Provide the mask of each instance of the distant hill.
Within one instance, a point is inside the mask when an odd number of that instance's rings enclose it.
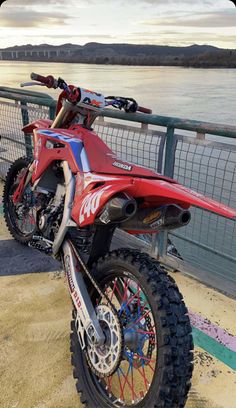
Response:
[[[223,67],[236,68],[236,50],[228,50],[206,45],[193,45],[186,47],[179,47],[155,45],[121,44],[106,44],[91,42],[82,46],[74,44],[65,44],[58,46],[46,44],[36,45],[29,44],[21,46],[15,46],[0,50],[0,59],[28,60],[51,61],[63,62],[101,64],[141,65],[148,65],[153,66],[164,65],[194,67]]]
[[[147,45],[125,44],[104,44],[92,42],[83,46],[78,52],[90,52],[109,54],[110,52],[121,55],[133,56],[142,55],[149,56],[153,55],[164,56],[177,56],[181,55],[188,56],[192,56],[204,52],[212,52],[218,48],[207,45],[193,45],[186,47],[163,46],[157,45]]]

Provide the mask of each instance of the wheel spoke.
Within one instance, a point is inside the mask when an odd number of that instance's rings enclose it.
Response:
[[[132,403],[135,399],[134,384],[134,378],[133,369],[133,365],[131,365],[131,379],[132,393]]]
[[[146,314],[141,315],[139,318],[132,322],[133,325],[136,325],[143,319],[147,316],[148,316],[151,311],[150,308],[149,310],[144,313]]]
[[[137,400],[137,396],[132,387],[132,386],[129,381],[128,378],[131,368],[131,365],[128,366],[130,367],[128,367],[126,375],[124,374],[122,369],[119,366],[118,370],[120,370],[125,380],[124,379],[123,390],[124,391],[126,385],[126,383],[133,394],[134,395],[134,399],[136,398]]]
[[[134,355],[135,357],[145,360],[145,361],[155,363],[156,361],[141,355],[135,354]]]
[[[111,302],[116,288],[117,283],[117,279],[116,277],[115,282],[113,286],[112,292],[111,295],[110,300]]]
[[[119,382],[120,390],[120,398],[123,402],[125,398],[124,397],[124,393],[121,380],[120,375],[119,369],[118,367],[117,373]]]
[[[112,384],[113,376],[112,375],[108,377],[107,380],[107,385],[109,393],[111,392],[112,388]]]
[[[138,366],[137,369],[144,381],[144,386],[145,384],[146,391],[148,391],[148,382],[147,380],[145,371],[143,365],[141,370]]]
[[[155,332],[148,331],[137,329],[136,332],[142,334],[155,335]]]

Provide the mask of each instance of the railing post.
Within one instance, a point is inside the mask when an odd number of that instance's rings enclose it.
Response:
[[[56,108],[54,106],[50,106],[52,107],[49,107],[49,118],[52,120],[54,120],[56,111]]]
[[[21,111],[22,121],[23,126],[26,126],[29,122],[29,117],[27,107],[27,103],[21,101],[20,103],[21,107]],[[31,159],[32,157],[32,138],[30,134],[24,134],[25,141],[26,153],[27,158]]]
[[[170,126],[167,126],[166,139],[165,151],[164,168],[164,175],[173,178],[175,157],[176,141],[174,134],[174,127]],[[159,258],[164,258],[167,252],[168,238],[168,231],[164,231],[159,233],[153,238],[152,245],[152,251],[153,255]]]
[[[174,136],[174,127],[170,126],[167,126],[166,141],[165,157],[164,166],[164,175],[165,175],[172,178],[173,177],[174,169],[175,154],[176,144],[176,140]]]

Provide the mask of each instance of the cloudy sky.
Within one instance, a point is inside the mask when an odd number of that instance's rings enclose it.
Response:
[[[6,0],[0,9],[0,48],[16,45],[48,43],[53,44],[73,43],[82,45],[88,42],[94,41],[106,43],[114,43],[123,42],[141,44],[179,45],[184,46],[194,44],[209,44],[225,48],[236,48],[236,8],[230,0],[137,0],[133,1],[119,0]]]

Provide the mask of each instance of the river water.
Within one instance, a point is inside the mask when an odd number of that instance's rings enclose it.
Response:
[[[199,69],[175,67],[146,67],[76,64],[61,63],[31,62],[0,61],[0,86],[19,87],[20,82],[29,81],[31,71],[45,75],[60,76],[69,83],[101,92],[105,95],[115,95],[130,96],[137,100],[140,105],[152,108],[154,114],[171,116],[236,125],[236,69]],[[56,96],[59,92],[45,89],[47,92]],[[29,88],[33,90],[46,91],[40,87]]]
[[[60,76],[69,83],[101,92],[105,95],[118,95],[132,97],[137,100],[140,105],[151,108],[154,114],[227,124],[236,126],[236,69],[199,69],[175,67],[140,67],[55,63],[0,61],[0,86],[19,87],[20,82],[30,81],[30,72],[34,72],[44,75],[52,74],[56,77]],[[183,241],[172,237],[180,253],[185,255],[186,259],[212,276],[216,274],[221,283],[226,273],[230,284],[236,284],[235,262],[224,259],[218,256]],[[219,225],[218,220],[215,229],[209,227],[209,218],[206,218],[204,225],[198,226],[198,219],[203,215],[199,215],[187,228],[188,236],[197,240],[199,232],[206,245],[214,241],[214,246],[221,252],[226,252],[235,258],[236,244],[236,228],[232,223]],[[235,207],[236,187],[235,153],[232,153],[231,162],[226,165],[231,169],[224,168],[224,188],[231,196],[231,205]],[[218,172],[222,171],[219,164],[219,170],[207,168],[204,177],[208,180],[209,194],[210,190],[209,176],[213,176],[217,182]],[[56,98],[59,92],[40,87],[28,88],[30,89],[48,93]],[[187,172],[191,173],[191,169],[184,165],[184,174],[180,181],[185,183]],[[216,191],[215,198],[221,199],[222,184],[219,184],[219,198]],[[196,190],[199,185],[199,179],[197,175]],[[217,183],[222,183],[221,175]],[[227,142],[235,144],[235,140]],[[225,141],[219,137],[219,141]],[[195,163],[196,168],[199,163]]]

